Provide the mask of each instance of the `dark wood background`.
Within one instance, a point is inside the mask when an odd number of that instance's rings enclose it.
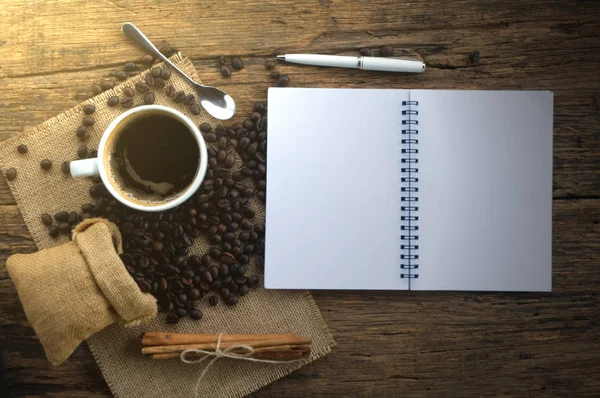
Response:
[[[292,87],[349,87],[479,89],[551,89],[555,94],[554,143],[553,292],[545,294],[473,293],[315,292],[316,300],[339,345],[330,355],[257,392],[258,397],[325,395],[361,396],[600,395],[600,179],[600,1],[508,0],[477,1],[469,0],[410,2],[387,0],[370,1],[312,0],[267,2],[239,0],[231,1],[162,0],[148,1],[62,1],[30,2],[3,0],[0,4],[0,141],[10,137],[81,102],[90,95],[90,84],[141,54],[120,34],[120,24],[133,21],[152,39],[166,39],[192,59],[203,81],[227,89],[239,105],[238,121],[248,114],[254,101],[264,101],[270,81],[262,64],[276,53],[306,52],[353,55],[361,47],[393,46],[396,55],[423,56],[429,68],[424,75],[405,75],[282,65],[277,70],[290,76]],[[0,267],[0,344],[4,355],[7,388],[18,395],[74,396],[107,396],[109,391],[86,345],[81,346],[64,366],[51,367],[25,317],[13,285],[4,267]],[[36,250],[6,184],[0,176],[0,264],[12,254]],[[219,54],[242,56],[247,68],[228,79],[220,77],[215,66]],[[481,51],[480,63],[472,63],[467,55],[473,50]],[[369,118],[357,109],[356,117]]]

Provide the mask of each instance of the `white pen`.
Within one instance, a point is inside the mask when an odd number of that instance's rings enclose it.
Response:
[[[385,58],[358,56],[360,57],[350,56],[318,55],[317,54],[288,54],[284,55],[278,55],[277,58],[287,62],[317,66],[334,67],[349,68],[363,70],[395,72],[421,73],[425,71],[426,66],[423,62],[414,60]]]

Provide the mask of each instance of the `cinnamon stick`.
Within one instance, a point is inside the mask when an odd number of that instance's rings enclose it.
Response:
[[[274,351],[269,351],[255,352],[251,357],[259,359],[278,360],[287,360],[307,358],[309,357],[311,352],[310,347],[306,346],[298,346],[307,348],[300,350],[289,350],[280,352]],[[161,353],[152,355],[152,359],[157,360],[179,358],[181,353],[179,352],[172,352],[168,353]],[[276,347],[263,347],[271,349]]]
[[[273,338],[261,340],[249,341],[238,341],[222,342],[220,346],[222,348],[227,348],[233,345],[238,345],[242,344],[251,346],[253,348],[281,346],[296,345],[306,345],[311,344],[311,339],[296,337],[294,338]],[[142,347],[142,354],[156,354],[174,352],[180,352],[189,349],[212,350],[216,348],[217,343],[192,344],[174,345],[154,346]]]
[[[189,334],[175,333],[153,332],[146,332],[142,337],[142,344],[145,346],[181,345],[188,344],[194,344],[217,343],[219,334]],[[291,334],[283,334],[279,335],[275,334],[230,334],[221,336],[221,343],[237,341],[248,341],[265,340],[277,338],[295,338],[298,336]]]

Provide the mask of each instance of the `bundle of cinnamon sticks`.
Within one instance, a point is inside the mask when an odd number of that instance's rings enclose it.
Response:
[[[244,345],[252,347],[253,351],[251,357],[259,359],[284,361],[308,358],[311,352],[311,340],[291,334],[256,335],[252,334],[222,334],[220,347],[221,351],[233,346]],[[142,337],[142,354],[151,355],[153,359],[158,360],[162,359],[179,358],[182,351],[194,349],[214,352],[217,346],[219,334],[186,334],[155,332],[147,332]],[[246,354],[247,350],[235,348],[232,352],[240,354]]]

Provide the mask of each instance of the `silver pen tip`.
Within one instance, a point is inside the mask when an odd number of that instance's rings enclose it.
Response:
[[[278,59],[285,60],[285,55],[277,55],[276,59],[277,58]]]

